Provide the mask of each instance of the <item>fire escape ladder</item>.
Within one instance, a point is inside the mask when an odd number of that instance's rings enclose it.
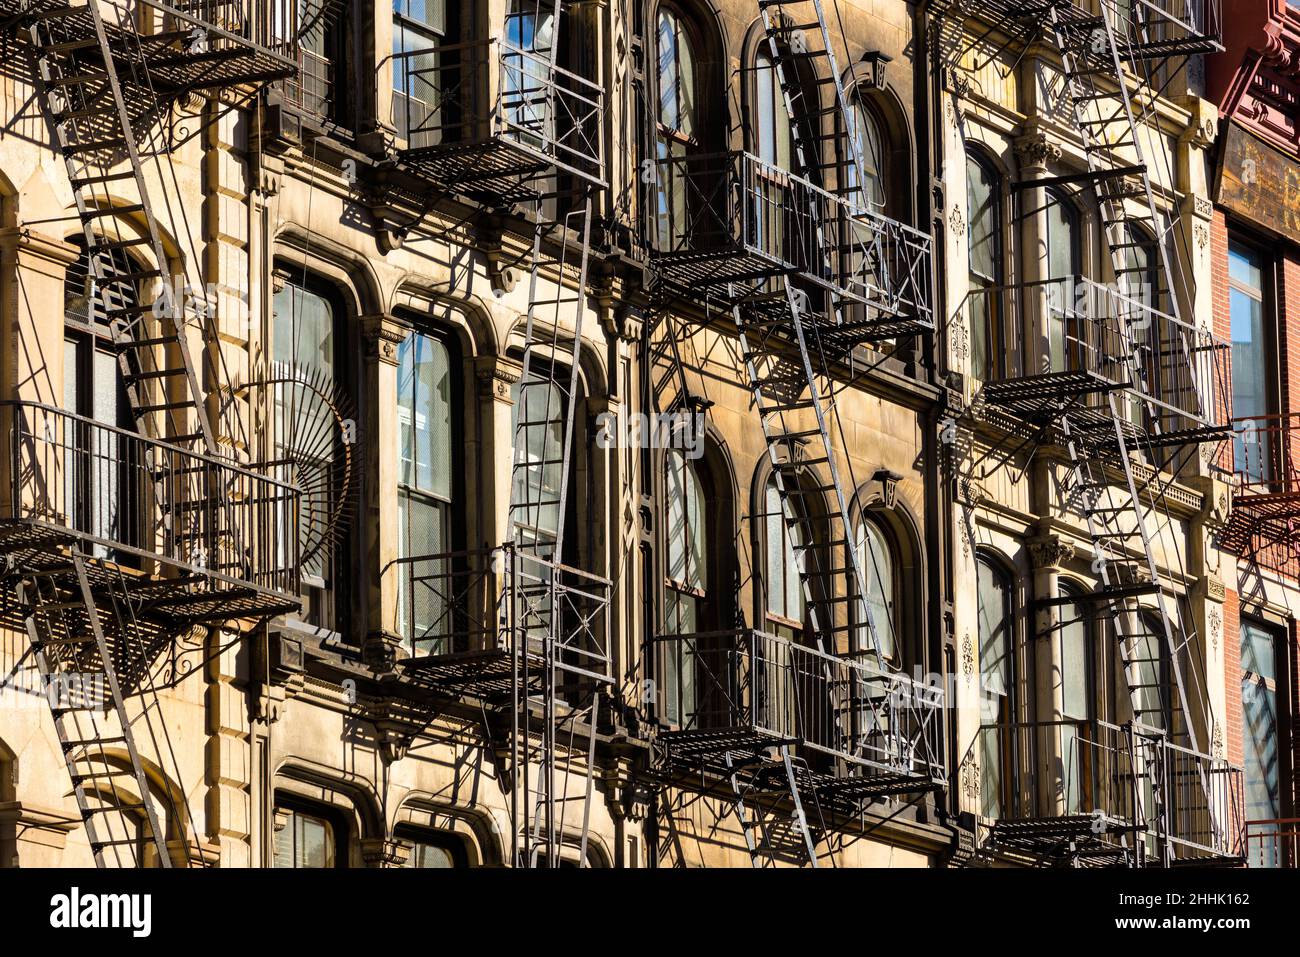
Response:
[[[1178,291],[1154,194],[1140,125],[1136,119],[1110,6],[1103,3],[1097,18],[1066,23],[1061,7],[1054,5],[1048,15],[1062,54],[1065,83],[1095,186],[1104,235],[1122,295],[1116,297],[1118,332],[1127,346],[1132,392],[1144,405],[1157,437],[1163,429],[1161,411],[1154,403],[1142,360],[1143,341],[1150,335],[1151,321],[1135,291],[1132,247],[1139,237],[1152,237],[1171,317],[1179,319]],[[1130,585],[1115,569],[1135,567],[1124,557],[1132,546],[1141,546],[1142,571],[1153,585],[1160,581],[1153,543],[1165,512],[1164,487],[1157,478],[1139,489],[1133,473],[1123,414],[1112,391],[1105,398],[1125,483],[1117,491],[1104,481],[1092,460],[1081,459],[1081,445],[1067,438],[1076,481],[1085,501],[1089,533],[1101,563],[1102,589],[1108,590]],[[1183,731],[1193,751],[1200,751],[1195,715],[1190,708],[1183,673],[1183,650],[1196,647],[1191,617],[1171,612],[1172,598],[1156,587],[1152,592],[1157,612],[1159,633],[1152,637],[1142,615],[1120,613],[1113,616],[1134,715],[1138,721],[1164,698],[1134,679],[1160,650],[1149,647],[1154,636],[1162,643],[1177,706],[1183,718]],[[1178,321],[1167,324],[1188,369],[1196,369],[1187,326]],[[1187,411],[1201,417],[1208,411],[1194,378],[1190,385],[1196,407]],[[1130,507],[1133,523],[1126,525],[1119,503]],[[1202,784],[1209,804],[1209,784],[1202,769]],[[1115,503],[1116,491],[1125,501]]]
[[[19,591],[27,612],[25,626],[45,689],[60,747],[97,867],[137,867],[145,865],[145,847],[153,845],[155,866],[171,867],[165,825],[150,798],[149,783],[114,662],[129,652],[125,633],[128,626],[120,620],[113,622],[116,649],[109,639],[92,591],[85,558],[74,549],[70,556],[76,584],[63,588],[53,576],[31,575],[20,582]],[[147,837],[141,835],[142,825],[147,825]],[[123,752],[128,766],[122,767]]]
[[[138,42],[126,5],[91,3],[81,7],[57,8],[33,19],[28,28],[38,62],[40,94],[55,141],[72,186],[93,275],[105,305],[106,319],[119,352],[119,362],[127,396],[138,429],[144,434],[214,454],[218,451],[184,328],[187,295],[182,277],[172,275],[147,186],[127,95],[119,77],[104,18],[105,9],[121,18],[114,33],[128,43]],[[159,105],[151,90],[134,89],[137,121],[150,122]],[[109,184],[130,183],[139,202],[125,207],[112,205]],[[163,297],[155,304],[142,303],[134,290],[145,280],[161,280]],[[155,264],[152,268],[137,267],[121,252],[139,247]],[[143,237],[123,231],[119,217],[133,214],[144,226]],[[86,15],[93,27],[93,42],[83,36]]]
[[[520,579],[515,587],[527,592],[526,610],[515,626],[513,658],[518,692],[512,706],[518,710],[523,730],[511,743],[513,776],[523,784],[523,799],[515,804],[523,815],[513,823],[522,849],[515,862],[518,866],[559,866],[569,803],[582,802],[580,845],[585,855],[592,789],[601,677],[585,673],[573,651],[569,605],[560,567],[564,560],[570,472],[595,201],[598,187],[587,181],[568,191],[556,187],[538,192],[532,206],[536,218],[531,249],[528,300],[514,442],[510,515]],[[569,755],[573,754],[575,727],[583,714],[588,720],[586,783],[581,796],[568,795],[571,761],[559,768],[560,739],[567,724]],[[529,458],[529,435],[546,429],[541,458]],[[557,65],[560,39],[554,35],[544,53],[553,72]],[[557,117],[556,86],[547,85],[545,116]],[[562,0],[553,0],[553,24],[561,24]],[[557,795],[557,779],[563,773],[564,786]],[[530,791],[529,778],[534,764],[537,772]],[[576,692],[582,700],[561,700]],[[551,435],[558,425],[558,442]]]
[[[786,299],[777,319],[749,313],[744,304],[732,307],[750,385],[772,463],[810,619],[819,649],[829,654],[868,652],[883,660],[878,626],[865,596],[867,580],[849,516],[849,503],[857,487],[847,455],[841,464],[835,446],[835,435],[844,436],[836,404],[826,393],[835,383],[820,334],[845,325],[840,296],[829,290],[824,297],[824,314],[818,316],[813,298],[786,272],[773,279],[771,299]],[[759,0],[771,58],[793,135],[797,167],[812,181],[823,180],[826,169],[820,157],[843,156],[862,170],[861,149],[832,48],[831,38],[820,0],[810,0],[816,20],[797,25],[789,20],[785,7],[806,7],[809,0]],[[824,278],[834,275],[821,209],[811,200],[808,209],[793,211],[795,216],[807,216],[812,230],[810,248],[795,250],[796,257],[820,260],[808,265]],[[819,84],[833,85],[835,102],[831,109],[802,102],[807,93],[798,80],[798,63],[807,62],[816,69]],[[836,133],[809,141],[809,125],[828,117]],[[847,580],[849,586],[842,595],[835,592],[835,582]],[[808,458],[800,454],[806,442],[815,448]],[[858,647],[865,632],[865,648]]]

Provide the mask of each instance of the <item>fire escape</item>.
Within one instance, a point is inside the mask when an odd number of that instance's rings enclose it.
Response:
[[[150,768],[170,775],[176,766],[157,691],[183,678],[177,640],[197,624],[244,627],[298,607],[297,531],[298,491],[261,468],[237,463],[224,443],[244,439],[236,412],[214,422],[207,396],[225,396],[230,383],[212,345],[217,339],[212,304],[188,292],[184,275],[173,275],[161,236],[172,205],[152,201],[145,167],[167,161],[159,124],[179,96],[249,90],[293,71],[283,44],[269,38],[263,9],[228,0],[176,4],[111,0],[81,5],[39,0],[2,5],[5,28],[24,42],[18,51],[34,65],[37,100],[73,190],[89,266],[93,317],[111,336],[134,427],[120,428],[48,404],[18,399],[4,403],[7,483],[0,534],[7,583],[18,600],[6,604],[6,623],[25,630],[50,703],[55,728],[94,858],[99,866],[200,865],[183,835],[189,810],[184,796],[154,795]],[[163,288],[159,298],[145,302],[143,283]],[[143,224],[139,233],[125,231],[122,216]],[[112,204],[110,194],[128,196],[128,205]]]
[[[585,862],[600,703],[610,683],[608,641],[609,581],[565,563],[575,408],[579,401],[579,368],[594,220],[605,183],[603,153],[604,90],[600,82],[563,66],[561,50],[579,46],[570,4],[555,1],[516,4],[506,16],[502,35],[396,54],[397,172],[418,179],[439,195],[514,222],[531,239],[514,266],[527,271],[528,308],[521,336],[522,373],[517,391],[509,520],[513,538],[496,548],[401,559],[393,568],[401,577],[402,626],[411,654],[399,664],[409,685],[440,699],[464,699],[480,705],[497,752],[512,816],[511,857],[516,867],[559,867],[567,845]]]
[[[665,344],[656,354],[669,368],[645,402],[679,411],[707,409],[707,399],[690,394],[681,344],[697,328],[717,327],[734,337],[756,417],[763,431],[802,590],[811,645],[750,629],[720,633],[658,634],[647,656],[682,677],[658,704],[674,721],[656,738],[653,780],[683,791],[728,793],[755,867],[783,860],[817,865],[818,834],[881,798],[922,795],[943,786],[941,691],[920,687],[881,657],[878,624],[862,596],[875,570],[867,553],[855,546],[849,506],[859,484],[853,473],[837,401],[870,350],[892,340],[929,337],[931,333],[931,238],[872,209],[858,187],[863,149],[834,49],[847,47],[838,18],[829,20],[820,0],[760,0],[765,49],[771,59],[792,133],[792,169],[778,169],[746,150],[659,158],[650,202],[652,311]]]
[[[1161,134],[1153,105],[1190,56],[1218,50],[1218,4],[1196,0],[1142,3],[995,0],[980,4],[944,4],[939,23],[942,67],[953,72],[1001,62],[1006,51],[1047,39],[1060,53],[1063,105],[1086,154],[1086,170],[1012,184],[1026,198],[1054,186],[1074,185],[1092,192],[1116,283],[1108,286],[1075,276],[972,293],[971,314],[1003,316],[1003,368],[993,372],[972,404],[971,417],[996,424],[1015,439],[973,463],[1012,469],[1014,455],[1045,447],[1063,450],[1068,475],[1059,497],[1084,519],[1095,556],[1096,591],[1081,597],[1038,596],[1038,609],[1078,604],[1116,642],[1132,718],[1122,726],[1096,721],[1032,721],[985,725],[980,734],[985,754],[998,763],[1002,779],[990,830],[992,846],[1051,864],[1086,866],[1235,860],[1239,853],[1240,771],[1204,750],[1213,728],[1195,624],[1186,599],[1162,584],[1161,564],[1182,561],[1165,541],[1174,525],[1168,494],[1176,476],[1197,459],[1201,444],[1222,442],[1230,430],[1214,405],[1222,399],[1224,344],[1181,317],[1177,266],[1169,247],[1178,241],[1176,220],[1160,211],[1152,185],[1161,161],[1148,155]],[[1020,341],[1032,323],[1034,338]]]

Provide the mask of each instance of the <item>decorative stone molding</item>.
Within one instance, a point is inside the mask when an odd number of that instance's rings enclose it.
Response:
[[[974,674],[975,655],[973,639],[971,634],[968,630],[963,638],[961,656],[962,673],[968,681],[972,679]]]
[[[1207,600],[1215,602],[1222,603],[1226,600],[1226,587],[1223,581],[1215,575],[1207,575],[1201,580],[1205,596]]]
[[[1028,544],[1032,567],[1036,570],[1055,570],[1075,555],[1075,545],[1057,536],[1046,536],[1030,540]]]
[[[410,324],[393,316],[385,314],[373,314],[361,317],[361,329],[363,338],[367,345],[366,357],[387,365],[396,366],[398,362],[398,348],[411,332]]]
[[[1219,648],[1219,642],[1222,632],[1223,617],[1219,605],[1211,605],[1207,613],[1207,625],[1213,651],[1217,655]]]
[[[1042,130],[1033,129],[1015,139],[1012,144],[1022,170],[1042,172],[1060,159],[1062,154],[1061,146]]]
[[[366,635],[361,644],[361,655],[363,664],[378,676],[392,673],[400,656],[402,636],[386,630],[377,630]]]
[[[892,509],[896,506],[898,486],[903,476],[900,474],[887,469],[880,469],[873,474],[873,481],[879,482],[881,501],[886,508]]]
[[[861,60],[866,69],[857,74],[859,88],[874,90],[885,90],[887,83],[887,67],[893,58],[881,51],[868,51],[863,53]]]
[[[478,385],[478,393],[481,398],[493,398],[499,401],[511,402],[511,388],[522,378],[522,364],[516,360],[507,356],[485,355],[474,358],[475,375]]]
[[[960,236],[965,230],[966,226],[963,212],[961,206],[955,204],[952,208],[949,217],[949,226],[955,236]]]
[[[408,860],[411,848],[409,844],[401,841],[384,838],[363,838],[358,842],[362,858],[367,867],[378,868],[403,867]]]
[[[1196,96],[1188,96],[1175,99],[1178,103],[1189,111],[1188,125],[1180,135],[1179,141],[1196,149],[1209,149],[1217,139],[1219,120],[1219,111],[1213,103]]]
[[[980,775],[980,767],[977,760],[972,757],[964,761],[961,767],[961,785],[963,794],[969,801],[974,802],[978,800],[981,792]]]

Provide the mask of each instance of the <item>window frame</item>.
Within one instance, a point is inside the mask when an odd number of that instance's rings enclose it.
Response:
[[[971,375],[983,381],[996,381],[1008,375],[1009,347],[1002,294],[1007,285],[1009,254],[1006,211],[1007,207],[1006,178],[1001,169],[982,148],[968,148],[965,153],[967,184],[966,196],[967,232],[967,266],[968,298],[984,300],[984,329],[977,333],[974,318],[971,314]],[[976,269],[974,253],[976,245],[973,241],[978,210],[973,207],[972,168],[980,170],[989,186],[988,216],[993,220],[989,232],[993,242],[991,253],[993,271],[989,276]],[[976,343],[983,343],[983,368],[975,368],[979,351]]]

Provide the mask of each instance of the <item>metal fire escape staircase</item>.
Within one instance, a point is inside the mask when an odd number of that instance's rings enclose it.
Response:
[[[1192,752],[1201,752],[1201,735],[1191,703],[1208,706],[1207,690],[1196,669],[1198,639],[1193,617],[1161,585],[1156,546],[1172,522],[1165,493],[1171,478],[1135,473],[1133,453],[1145,451],[1151,459],[1226,437],[1195,373],[1206,346],[1179,317],[1178,288],[1168,251],[1172,228],[1158,211],[1146,153],[1159,133],[1153,116],[1138,112],[1130,83],[1146,84],[1159,71],[1154,61],[1204,51],[1212,41],[1191,25],[1175,19],[1163,31],[1157,21],[1166,14],[1149,4],[1140,20],[1123,17],[1109,0],[1103,0],[1095,12],[1065,2],[984,4],[976,13],[1020,42],[1039,30],[1053,36],[1061,54],[1065,95],[1088,162],[1087,173],[1032,180],[1025,184],[1038,189],[1065,182],[1091,185],[1097,198],[1102,229],[1119,292],[1107,299],[1114,309],[1114,329],[1108,333],[1111,368],[1048,373],[984,385],[981,401],[1053,427],[1070,460],[1068,495],[1079,503],[1096,556],[1098,591],[1089,597],[1098,620],[1113,623],[1135,724],[1181,737]],[[1154,779],[1147,793],[1138,792],[1137,827],[1156,836],[1164,863],[1171,862],[1169,782],[1160,779],[1165,769],[1153,759],[1144,771]],[[1163,295],[1174,322],[1153,321],[1140,291],[1148,279],[1133,253],[1141,248],[1160,266],[1155,301]],[[1214,819],[1210,782],[1199,766],[1199,792],[1188,812]],[[1152,379],[1179,375],[1177,409],[1156,398],[1160,384]],[[1140,406],[1146,425],[1133,422],[1130,401]],[[1196,698],[1190,700],[1185,670],[1190,664]],[[950,51],[940,60],[955,66],[960,58]],[[1160,679],[1167,667],[1173,701]]]
[[[820,0],[759,0],[766,41],[793,136],[796,188],[781,189],[765,213],[742,173],[743,230],[764,232],[760,217],[770,215],[794,224],[783,242],[786,267],[771,269],[760,282],[753,281],[752,247],[764,243],[747,234],[740,243],[751,248],[731,260],[706,251],[687,251],[681,268],[665,262],[656,289],[679,281],[709,308],[725,305],[735,326],[746,379],[763,432],[805,602],[807,620],[820,657],[816,694],[829,694],[833,737],[842,742],[860,741],[848,729],[865,694],[858,672],[834,667],[839,656],[885,668],[878,629],[864,596],[869,573],[853,536],[849,505],[857,487],[838,410],[837,381],[858,345],[929,331],[928,322],[907,317],[887,289],[869,304],[848,289],[842,275],[880,252],[880,244],[861,254],[863,262],[849,262],[841,230],[866,208],[856,186],[865,167],[857,129],[833,50],[832,32]],[[924,792],[935,784],[921,779],[885,783],[840,757],[831,771],[792,750],[800,739],[748,738],[702,729],[665,733],[663,767],[708,767],[730,782],[734,809],[754,867],[772,865],[779,858],[815,866],[827,809],[854,809],[885,795]],[[692,411],[711,404],[688,394],[682,363],[679,324],[666,314],[654,365],[670,367],[652,387],[656,397],[676,378],[680,405]],[[773,822],[762,807],[787,794],[793,815]],[[928,276],[917,276],[914,264],[906,281],[928,289]],[[865,269],[885,269],[885,255]],[[745,278],[728,284],[729,272]]]
[[[15,11],[18,26],[31,44],[40,103],[72,186],[100,316],[116,348],[122,381],[138,433],[156,440],[149,449],[214,461],[220,450],[203,397],[200,366],[192,355],[186,326],[197,325],[208,343],[208,303],[196,308],[182,281],[171,273],[144,170],[137,134],[163,117],[169,107],[155,89],[153,69],[174,91],[235,85],[283,76],[288,61],[198,17],[213,16],[229,26],[243,6],[218,2],[166,8],[161,32],[141,35],[128,4],[37,2]],[[211,518],[230,509],[207,464],[170,470],[155,466],[151,493],[161,526],[147,532],[167,537],[184,560],[177,578],[130,577],[77,540],[56,547],[15,537],[8,558],[38,670],[50,689],[77,688],[90,676],[102,682],[103,696],[50,694],[52,717],[97,866],[172,866],[167,825],[150,797],[149,763],[179,782],[153,684],[153,666],[176,633],[144,618],[175,613],[186,622],[266,617],[297,606],[288,596],[241,588],[203,601],[204,582],[212,575],[231,581],[253,581],[237,522]],[[144,302],[137,289],[151,280],[162,282],[164,295],[156,302]],[[185,797],[167,796],[172,815],[189,815]],[[122,216],[143,224],[140,235],[123,230]],[[219,390],[224,380],[219,363],[206,370]],[[112,201],[113,193],[134,195],[126,206]],[[149,743],[152,759],[142,756],[141,741]],[[133,254],[157,265],[137,266]],[[177,853],[190,864],[188,844]]]

